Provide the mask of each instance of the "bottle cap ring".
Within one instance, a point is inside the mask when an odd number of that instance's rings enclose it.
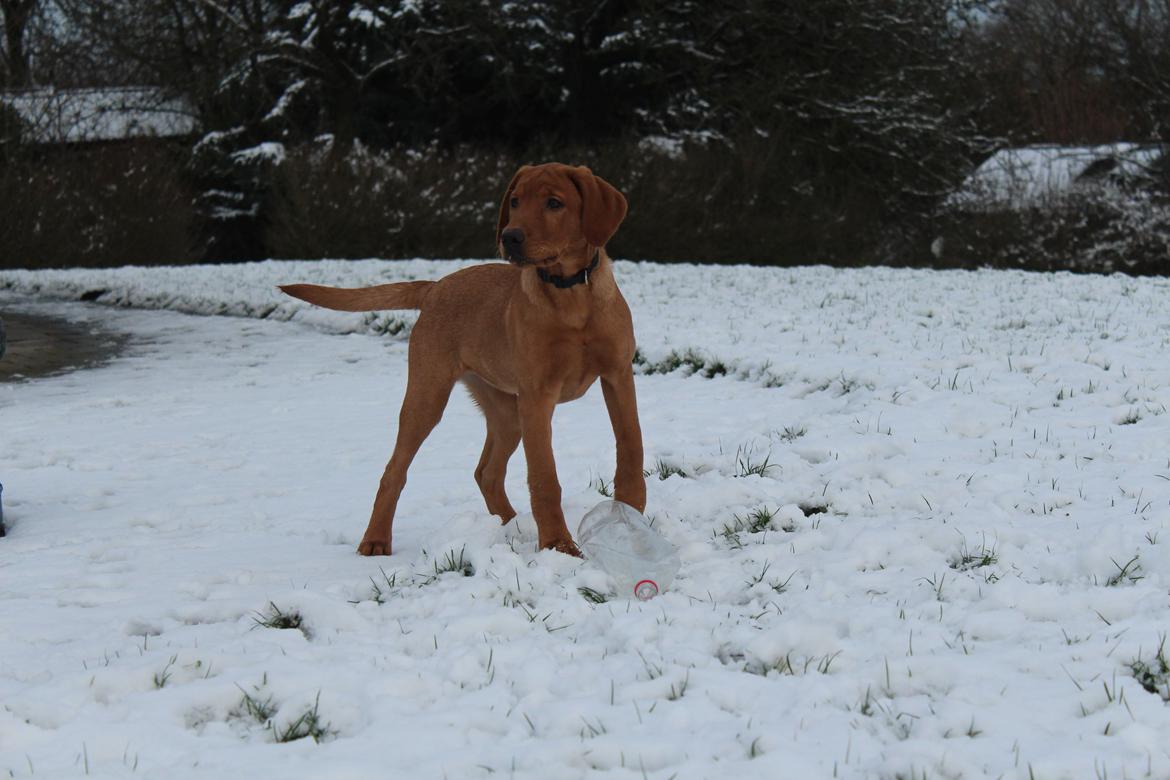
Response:
[[[637,599],[643,601],[651,599],[658,595],[659,589],[655,581],[648,579],[643,579],[634,586],[634,594]]]

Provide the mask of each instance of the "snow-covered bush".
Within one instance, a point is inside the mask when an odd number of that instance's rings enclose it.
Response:
[[[1140,186],[1120,186],[1111,182],[1072,190],[1022,207],[985,210],[953,207],[943,212],[935,225],[932,247],[935,261],[943,265],[1010,267],[1038,270],[1067,270],[1105,273],[1170,274],[1170,193],[1153,183]]]
[[[467,148],[444,149],[436,145],[421,149],[371,149],[357,142],[340,153],[328,139],[290,149],[285,159],[272,167],[264,232],[265,254],[285,258],[328,257],[348,258],[413,256],[421,254],[449,257],[490,255],[493,250],[496,211],[501,192],[517,163],[507,155],[476,152]]]

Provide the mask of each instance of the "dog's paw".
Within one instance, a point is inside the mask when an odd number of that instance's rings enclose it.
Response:
[[[566,538],[547,543],[541,545],[541,549],[550,549],[579,558],[584,557],[574,541],[570,538]]]
[[[383,540],[373,540],[363,539],[359,545],[357,550],[360,555],[367,556],[387,556],[391,554],[391,543],[389,539]]]

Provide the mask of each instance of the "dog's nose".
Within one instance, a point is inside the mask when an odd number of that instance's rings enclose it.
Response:
[[[525,239],[523,231],[518,228],[511,228],[504,230],[501,234],[501,241],[506,256],[510,258],[523,256],[523,246]]]

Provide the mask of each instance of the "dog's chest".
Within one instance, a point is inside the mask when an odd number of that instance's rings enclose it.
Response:
[[[586,332],[571,338],[560,339],[554,351],[556,371],[561,384],[560,402],[575,400],[585,394],[611,361],[615,346]]]

